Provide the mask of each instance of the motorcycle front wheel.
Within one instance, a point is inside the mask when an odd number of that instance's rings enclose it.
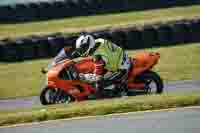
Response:
[[[57,88],[44,87],[40,95],[40,101],[42,105],[58,104],[63,103],[69,103],[73,101],[74,101],[73,97],[68,94],[61,89]]]

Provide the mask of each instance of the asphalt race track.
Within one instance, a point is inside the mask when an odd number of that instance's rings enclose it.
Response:
[[[95,117],[86,119],[72,120],[66,120],[56,121],[41,123],[24,125],[11,127],[4,127],[0,128],[0,133],[58,133],[62,132],[75,133],[200,133],[200,107],[194,107],[192,108],[181,108],[174,110],[163,111],[155,112],[147,112],[131,113],[123,115],[104,116],[100,117]]]
[[[172,92],[185,93],[193,91],[200,91],[200,80],[190,80],[186,81],[177,81],[165,82],[164,85],[164,92]],[[0,110],[4,109],[8,109],[25,108],[29,108],[35,105],[39,105],[40,103],[38,95],[33,97],[22,98],[12,99],[0,100]]]

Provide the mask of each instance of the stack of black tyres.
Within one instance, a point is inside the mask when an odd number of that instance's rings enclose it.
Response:
[[[91,32],[96,38],[102,38],[110,40],[116,44],[119,45],[125,49],[136,49],[156,47],[167,46],[191,42],[200,42],[200,19],[194,19],[188,21],[184,20],[180,21],[172,22],[165,24],[162,23],[158,24],[141,26],[137,26],[122,28],[108,29],[99,31],[95,31]],[[15,61],[38,58],[43,58],[55,56],[64,46],[74,47],[75,42],[79,34],[70,35],[66,36],[57,32],[56,34],[52,34],[47,36],[34,36],[26,38],[23,38],[15,40],[4,40],[0,41],[0,60]]]
[[[15,15],[15,11],[13,7],[14,6],[8,5],[6,6],[1,6],[0,9],[0,20],[1,22],[8,21],[12,21],[12,20],[16,21]]]
[[[19,52],[18,47],[15,42],[16,41],[8,40],[5,40],[1,41],[0,47],[1,53],[1,60],[4,61],[18,61],[19,59],[18,54]]]
[[[141,30],[136,28],[132,28],[134,29],[129,29],[126,31],[127,37],[127,42],[126,46],[128,46],[125,48],[130,49],[137,49],[141,48],[142,42],[143,39]]]
[[[200,0],[155,0],[151,1],[145,0],[118,0],[120,1],[112,0],[59,0],[52,0],[54,1],[49,1],[33,3],[26,3],[22,4],[10,5],[0,6],[0,22],[8,21],[10,22],[39,20],[56,18],[69,17],[88,15],[100,14],[105,13],[118,12],[133,10],[141,10],[168,7],[189,5],[200,4]]]
[[[199,19],[197,20],[191,21],[189,24],[190,29],[190,33],[191,35],[190,36],[192,41],[195,42],[199,42],[200,40],[200,20]]]
[[[149,48],[156,45],[158,42],[158,34],[155,28],[156,27],[151,26],[147,26],[143,28],[142,33],[142,44],[144,44],[140,47],[143,48]]]

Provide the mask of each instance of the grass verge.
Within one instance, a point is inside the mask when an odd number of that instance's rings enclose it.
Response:
[[[187,94],[189,95],[181,94],[171,94],[155,95],[143,96],[129,97],[125,98],[104,100],[94,101],[88,101],[76,103],[74,103],[66,105],[55,105],[42,107],[38,107],[30,109],[10,111],[0,111],[0,126],[20,123],[35,122],[58,119],[77,117],[83,116],[87,116],[102,115],[114,113],[130,112],[139,111],[149,110],[162,109],[178,107],[180,107],[200,105],[200,92],[191,93]]]
[[[40,72],[41,67],[46,66],[51,59],[44,59],[42,60],[35,60],[22,62],[12,63],[0,63],[0,81],[1,85],[0,88],[1,92],[0,94],[0,98],[10,98],[30,96],[39,95],[42,87],[45,81],[45,75],[42,75]],[[158,64],[156,65],[154,70],[159,73],[164,80],[183,80],[200,79],[200,63],[199,59],[200,45],[199,43],[193,43],[193,44],[174,46],[173,47],[157,48],[141,50],[142,51],[153,51],[160,52],[161,58]],[[136,53],[140,51],[129,51],[129,54],[134,56],[135,52]]]
[[[165,22],[168,20],[177,20],[181,18],[191,18],[200,17],[199,13],[200,11],[200,5],[197,5],[193,6],[180,7],[164,9],[159,9],[144,11],[135,11],[116,14],[99,15],[69,18],[52,20],[46,21],[31,22],[20,24],[0,24],[0,38],[12,37],[13,38],[25,36],[35,34],[47,34],[55,32],[69,32],[67,33],[77,32],[84,29],[84,30],[89,29],[100,29],[104,27],[110,27],[122,25],[135,24],[139,24],[155,22]],[[104,21],[99,21],[99,20],[103,20]]]

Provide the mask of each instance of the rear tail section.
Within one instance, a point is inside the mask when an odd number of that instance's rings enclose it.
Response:
[[[145,53],[140,53],[136,54],[133,58],[130,59],[131,63],[131,67],[132,66],[129,72],[128,78],[129,82],[133,83],[135,79],[135,77],[145,72],[146,71],[148,71],[152,69],[158,62],[160,57],[160,54],[155,52],[149,52],[151,53],[145,52],[147,53],[143,52]]]

